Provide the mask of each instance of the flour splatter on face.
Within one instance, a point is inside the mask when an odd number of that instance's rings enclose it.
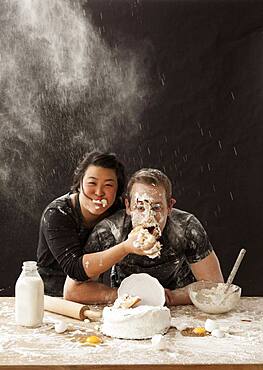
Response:
[[[154,203],[154,199],[150,197],[147,193],[140,194],[136,193],[135,196],[135,203],[132,208],[131,215],[133,228],[143,225],[157,240],[161,235],[161,231],[160,226],[156,218],[156,210],[161,205]]]
[[[153,199],[146,193],[141,194],[135,193],[135,202],[132,208],[131,215],[132,223],[134,232],[138,232],[137,238],[133,243],[135,247],[143,249],[148,243],[153,245],[149,252],[148,257],[153,258],[160,256],[161,246],[160,242],[156,240],[159,239],[161,235],[161,229],[159,224],[156,218],[156,213],[155,209],[159,207],[159,204],[155,204]]]

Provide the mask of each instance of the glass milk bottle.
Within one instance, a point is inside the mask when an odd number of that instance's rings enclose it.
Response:
[[[41,325],[43,317],[44,311],[44,285],[42,280],[37,270],[37,263],[34,261],[27,261],[23,263],[22,272],[17,280],[15,288],[15,320],[18,325],[29,327],[36,327]]]

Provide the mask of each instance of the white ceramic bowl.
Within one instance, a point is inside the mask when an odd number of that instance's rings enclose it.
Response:
[[[225,313],[231,310],[236,307],[239,302],[241,294],[241,287],[231,284],[227,292],[226,294],[225,292],[227,285],[223,283],[217,283],[206,281],[199,281],[192,283],[189,287],[189,295],[192,302],[197,308],[206,313],[215,314]]]

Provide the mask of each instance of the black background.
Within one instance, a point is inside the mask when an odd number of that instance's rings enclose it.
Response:
[[[58,88],[50,83],[47,89],[41,82],[49,81],[48,68],[43,67],[43,59],[38,60],[38,53],[17,26],[14,39],[6,33],[1,40],[12,39],[10,50],[16,45],[23,43],[24,47],[20,61],[31,81],[37,81],[37,105],[43,135],[26,131],[20,115],[11,115],[11,102],[6,98],[8,91],[8,73],[1,81],[0,117],[1,171],[2,182],[0,203],[1,235],[0,294],[12,296],[16,279],[20,272],[22,261],[36,258],[39,219],[46,204],[69,189],[73,169],[83,151],[95,148],[114,151],[124,160],[129,174],[141,167],[156,167],[166,172],[173,182],[177,207],[194,213],[204,225],[220,261],[226,279],[241,248],[247,248],[247,253],[234,282],[243,288],[243,295],[262,295],[263,286],[262,261],[262,243],[263,219],[262,184],[263,50],[263,1],[97,1],[93,0],[74,4],[73,10],[83,13],[86,20],[92,24],[105,48],[115,55],[117,65],[122,61],[133,70],[138,82],[133,94],[132,76],[128,79],[125,70],[119,75],[125,79],[123,83],[133,98],[130,110],[126,111],[125,103],[130,102],[130,98],[116,106],[118,87],[110,95],[100,96],[104,84],[109,83],[106,78],[100,81],[101,91],[88,86],[72,104],[69,86],[65,92],[67,104],[58,103]],[[99,125],[98,116],[93,114],[93,109],[102,109],[107,104],[107,112],[121,112],[109,120],[109,126]],[[109,61],[97,52],[97,67],[91,73],[99,75],[101,67]],[[47,71],[44,77],[39,71]],[[39,38],[39,44],[43,45],[43,40]]]

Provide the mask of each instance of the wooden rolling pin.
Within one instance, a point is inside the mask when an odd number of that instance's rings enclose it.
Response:
[[[89,306],[80,304],[72,301],[65,300],[62,298],[53,297],[45,295],[44,298],[44,309],[48,311],[70,317],[80,320],[83,320],[87,318],[91,320],[96,321],[100,319],[101,317],[101,312],[92,310],[89,309]]]

